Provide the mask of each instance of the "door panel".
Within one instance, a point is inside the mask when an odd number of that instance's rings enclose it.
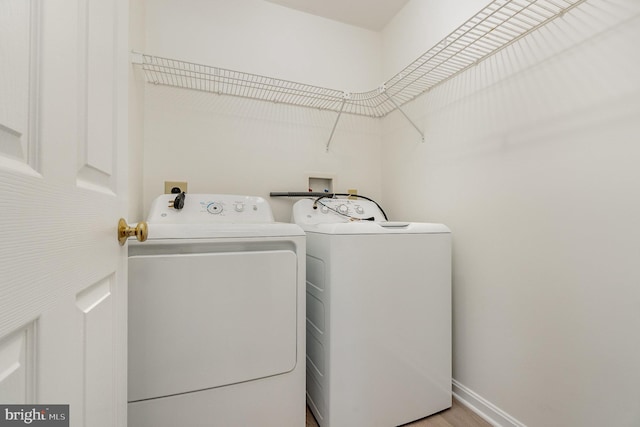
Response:
[[[0,167],[11,168],[32,174],[37,167],[36,138],[38,133],[34,132],[37,118],[37,99],[38,93],[37,78],[38,74],[37,69],[38,35],[40,31],[40,16],[38,2],[34,0],[4,0],[0,5],[0,77],[0,138]]]
[[[85,137],[79,147],[78,186],[100,191],[113,191],[115,182],[113,178],[115,138],[114,125],[115,121],[114,108],[116,77],[113,72],[116,53],[113,41],[115,37],[113,21],[116,11],[115,3],[107,1],[80,0],[80,13],[83,18],[81,31],[84,36],[80,41],[81,53],[81,63],[80,80],[87,88],[81,100],[80,117],[82,133]]]
[[[115,419],[111,409],[115,404],[112,391],[114,386],[113,379],[114,379],[113,364],[103,365],[103,354],[111,354],[114,343],[113,337],[114,329],[112,318],[113,314],[113,300],[111,291],[114,277],[111,276],[100,281],[79,293],[76,298],[76,304],[81,313],[84,338],[83,353],[84,357],[83,364],[85,368],[84,388],[85,408],[86,414],[91,414],[93,418],[84,418],[82,425],[103,426],[112,426]]]
[[[35,363],[35,323],[32,322],[5,337],[0,343],[0,402],[21,404],[30,401],[34,395],[34,383]]]
[[[286,250],[275,250],[183,255],[134,256],[130,258],[129,341],[129,401],[159,397],[223,386],[289,372],[296,366],[296,348],[297,258],[294,252]]]
[[[123,0],[3,0],[0,4],[0,228],[3,232],[0,242],[0,402],[5,403],[70,403],[71,426],[126,426],[126,249],[118,245],[115,231],[117,220],[126,210],[124,197],[126,178],[122,173],[125,164],[127,113],[127,2]]]

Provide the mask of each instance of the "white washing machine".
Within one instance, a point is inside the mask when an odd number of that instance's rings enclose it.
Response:
[[[301,228],[294,224],[275,223],[268,203],[263,198],[231,195],[187,194],[183,209],[178,210],[169,206],[176,195],[162,195],[153,202],[148,219],[148,240],[142,244],[131,240],[129,250],[129,348],[128,423],[130,427],[222,426],[227,427],[245,426],[302,427],[305,423],[304,329],[305,237]]]
[[[307,402],[321,427],[393,427],[419,419],[450,407],[452,402],[451,379],[451,231],[443,224],[387,222],[376,204],[366,200],[323,198],[319,200],[304,199],[294,203],[292,220],[304,229],[307,235]]]

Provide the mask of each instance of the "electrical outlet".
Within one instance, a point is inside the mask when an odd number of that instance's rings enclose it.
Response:
[[[179,188],[181,192],[187,192],[187,182],[185,181],[165,181],[164,184],[164,193],[167,194],[171,194],[171,190],[175,187]]]

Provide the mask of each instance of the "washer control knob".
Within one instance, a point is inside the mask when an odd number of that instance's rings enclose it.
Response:
[[[348,212],[348,208],[346,205],[342,204],[338,206],[337,207],[337,211],[341,214],[346,215]]]
[[[220,214],[223,210],[223,208],[221,204],[217,202],[213,202],[207,205],[207,211],[212,214]]]
[[[236,203],[235,206],[235,211],[238,212],[243,212],[245,207],[244,203]]]
[[[329,212],[329,208],[326,206],[321,206],[321,211],[323,214],[327,214]]]
[[[356,206],[355,209],[356,213],[359,214],[364,214],[364,209],[360,206]]]

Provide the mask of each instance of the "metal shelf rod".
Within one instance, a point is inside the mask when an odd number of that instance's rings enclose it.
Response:
[[[424,134],[420,129],[411,119],[404,111],[394,100],[390,95],[385,92],[384,93],[387,97],[391,103],[393,103],[395,107],[409,122],[416,130],[420,135],[421,137],[421,142],[425,143],[425,139]]]
[[[335,121],[329,137],[328,141],[326,145],[326,152],[329,152],[329,147],[331,142],[338,123],[342,114],[347,98],[345,94],[344,100],[343,98],[342,104]]]

